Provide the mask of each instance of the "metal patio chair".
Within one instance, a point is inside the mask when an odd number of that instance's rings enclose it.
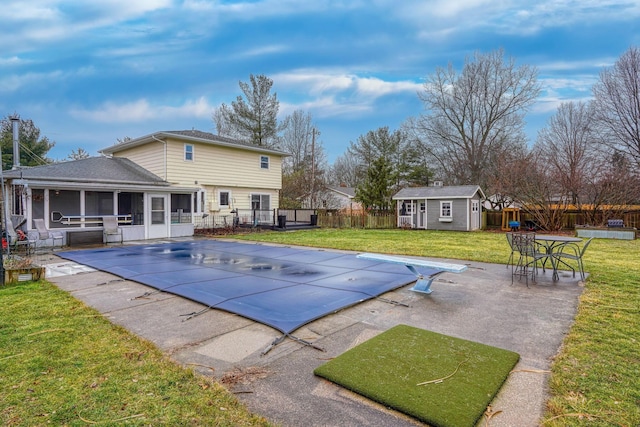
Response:
[[[513,237],[514,233],[512,232],[507,232],[506,234],[506,238],[510,247],[511,251],[506,267],[507,268],[514,263],[514,256],[517,252],[517,248],[515,246],[513,242]]]
[[[535,233],[523,232],[513,233],[513,243],[517,256],[517,261],[512,262],[512,284],[514,276],[520,278],[525,277],[527,288],[530,275],[532,280],[535,284],[535,278],[537,274],[538,261],[542,261],[543,265],[543,269],[550,255],[539,251],[535,239]]]
[[[575,277],[575,269],[568,265],[564,260],[571,260],[576,262],[578,269],[580,273],[581,280],[585,281],[585,274],[584,269],[583,256],[592,240],[594,239],[591,236],[581,247],[575,243],[568,243],[562,246],[554,255],[557,261],[569,266],[573,271],[573,277]]]

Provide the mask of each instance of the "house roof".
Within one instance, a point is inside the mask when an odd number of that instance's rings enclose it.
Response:
[[[14,170],[4,171],[3,175],[5,179],[19,179],[55,182],[75,182],[111,184],[158,186],[170,186],[170,184],[159,177],[126,158],[92,157],[88,158],[33,167],[23,167]]]
[[[356,189],[353,187],[326,187],[330,190],[343,195],[350,198],[354,198],[355,196]]]
[[[484,198],[484,194],[478,185],[463,185],[459,186],[450,186],[428,187],[410,187],[404,188],[399,191],[393,196],[392,200],[407,199],[431,199],[454,198],[471,198],[478,192],[480,192],[481,197]]]
[[[99,151],[102,154],[109,155],[127,149],[159,140],[163,140],[168,138],[172,138],[181,140],[206,144],[237,148],[269,154],[284,156],[288,156],[287,153],[278,150],[260,146],[247,142],[193,129],[193,130],[160,131],[113,145]]]

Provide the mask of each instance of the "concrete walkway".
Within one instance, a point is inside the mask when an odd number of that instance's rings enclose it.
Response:
[[[434,282],[431,296],[412,292],[407,286],[383,295],[386,299],[405,303],[407,307],[376,300],[365,302],[317,320],[294,332],[294,336],[312,342],[326,351],[321,351],[287,338],[263,356],[262,352],[281,334],[274,329],[236,315],[216,310],[209,310],[189,320],[184,315],[202,310],[202,305],[173,295],[159,293],[137,298],[154,289],[66,261],[53,254],[39,255],[37,261],[47,266],[48,279],[80,300],[102,312],[109,320],[154,343],[179,363],[192,367],[203,375],[222,380],[250,410],[281,426],[410,426],[423,424],[402,414],[390,410],[313,375],[313,369],[354,346],[398,324],[404,324],[515,351],[522,357],[490,408],[494,412],[502,411],[490,419],[490,426],[537,426],[544,411],[550,365],[573,321],[582,287],[578,277],[562,271],[558,282],[552,282],[550,272],[540,274],[535,284],[517,280],[512,284],[511,269],[501,265],[467,262],[468,270],[461,274],[444,273]],[[434,261],[455,262],[461,261],[426,258]]]

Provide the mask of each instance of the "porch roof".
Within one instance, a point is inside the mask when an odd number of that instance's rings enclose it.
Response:
[[[484,198],[484,194],[478,185],[462,185],[460,186],[422,187],[409,187],[399,190],[392,198],[393,200],[414,199],[432,199],[455,198],[472,198],[479,192],[481,198]]]
[[[87,183],[129,186],[133,185],[159,187],[169,187],[171,184],[126,158],[92,157],[88,158],[33,167],[23,167],[2,172],[5,180],[13,180],[40,181],[59,184],[70,183]]]

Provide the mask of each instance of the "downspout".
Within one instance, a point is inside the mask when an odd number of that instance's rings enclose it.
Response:
[[[152,133],[151,137],[155,140],[163,144],[164,146],[164,151],[163,155],[164,159],[163,158],[164,176],[164,180],[166,181],[168,180],[167,173],[167,148],[166,141],[164,141],[158,138],[154,135]]]

